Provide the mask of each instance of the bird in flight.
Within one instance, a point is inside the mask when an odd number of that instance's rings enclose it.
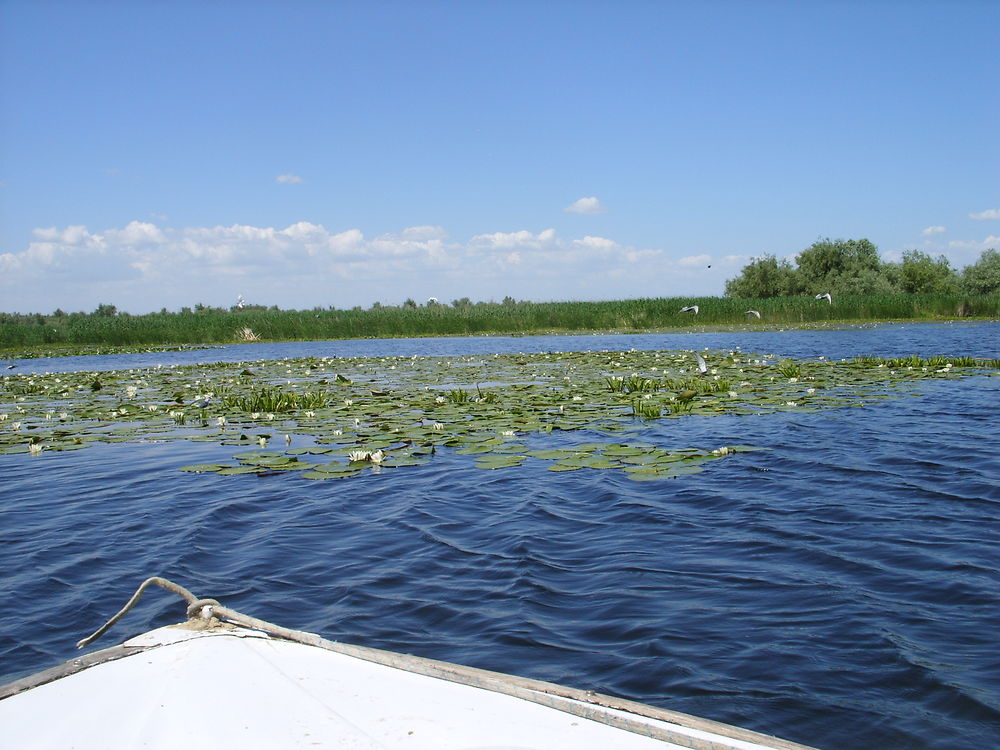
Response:
[[[698,364],[700,374],[704,375],[708,374],[708,368],[706,362],[702,356],[695,351],[694,355]]]
[[[817,294],[815,297],[816,300],[825,299],[827,300],[829,304],[832,304],[832,298],[830,293],[825,293],[821,294]]]
[[[682,308],[679,312],[683,313],[686,312],[692,312],[697,315],[699,311],[699,305],[689,305],[691,306],[686,306]]]

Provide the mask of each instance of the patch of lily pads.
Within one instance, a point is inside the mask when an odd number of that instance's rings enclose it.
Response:
[[[0,379],[0,453],[40,453],[82,449],[97,442],[204,441],[238,448],[231,463],[202,463],[182,467],[183,471],[224,475],[249,474],[267,476],[292,473],[311,480],[348,478],[424,464],[439,450],[468,456],[473,465],[484,470],[502,470],[542,461],[550,471],[614,470],[638,481],[676,477],[701,471],[703,464],[752,449],[748,446],[673,449],[642,441],[647,426],[658,421],[721,415],[759,415],[860,406],[899,394],[920,381],[998,372],[1000,362],[966,358],[799,360],[735,351],[593,351],[453,357],[307,358],[147,368],[95,373],[9,374]],[[557,448],[545,446],[545,436],[556,432],[604,435],[608,440]]]

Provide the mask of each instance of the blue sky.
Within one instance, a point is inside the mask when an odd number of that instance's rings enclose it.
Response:
[[[437,298],[576,300],[722,294],[724,283],[757,255],[793,256],[821,237],[870,238],[889,261],[911,248],[944,255],[959,269],[1000,243],[1000,2],[986,2],[492,2],[149,2],[0,0],[0,311],[92,310],[104,302],[135,313],[203,304],[229,306],[238,299],[286,308],[345,307]]]

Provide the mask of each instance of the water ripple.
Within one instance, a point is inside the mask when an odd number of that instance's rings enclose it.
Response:
[[[1000,377],[924,384],[911,396],[867,407],[819,413],[679,420],[650,425],[641,439],[676,446],[750,443],[770,450],[734,455],[684,479],[636,484],[619,473],[551,472],[530,462],[518,469],[483,473],[466,457],[441,452],[430,464],[356,480],[313,482],[289,475],[264,478],[181,474],[178,465],[228,458],[231,450],[210,444],[110,445],[38,457],[0,456],[0,567],[6,599],[31,604],[0,610],[0,662],[4,681],[74,656],[73,642],[116,610],[144,576],[161,573],[255,615],[338,639],[562,682],[738,724],[826,748],[977,748],[991,746],[1000,732],[1000,659],[994,637],[1000,617],[1000,551],[996,543],[1000,485],[995,416]],[[117,638],[178,619],[180,606],[152,596],[115,630]],[[896,346],[923,354],[930,344],[909,331]],[[826,348],[857,334],[813,334]]]

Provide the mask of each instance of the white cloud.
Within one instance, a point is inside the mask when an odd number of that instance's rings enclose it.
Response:
[[[930,226],[921,231],[921,236],[930,236],[943,233],[947,231],[946,227],[938,225],[939,226]]]
[[[584,238],[572,241],[574,245],[599,251],[608,251],[613,250],[619,247],[618,243],[612,240],[606,238],[594,236],[585,236]]]
[[[571,204],[564,209],[565,212],[587,215],[598,215],[606,212],[606,210],[597,197],[582,197]]]
[[[699,280],[710,257],[703,255],[678,260],[666,250],[634,248],[604,236],[559,237],[554,229],[499,231],[453,240],[441,226],[419,225],[368,237],[357,227],[335,232],[318,223],[301,221],[282,227],[239,225],[173,228],[148,221],[132,221],[125,225],[94,232],[82,225],[36,229],[25,250],[0,254],[0,296],[9,310],[94,309],[99,302],[110,302],[133,313],[162,308],[175,309],[198,302],[228,306],[240,293],[251,303],[302,309],[316,305],[345,307],[379,300],[394,305],[408,297],[498,299],[509,294],[521,299],[591,299],[688,293]],[[685,274],[684,282],[675,279],[673,289],[663,281],[679,270]]]
[[[522,230],[514,232],[498,232],[475,235],[471,240],[472,245],[497,250],[520,248],[540,249],[557,244],[557,240],[555,230],[550,228],[542,231],[536,235],[527,230]]]
[[[976,220],[985,220],[1000,219],[1000,209],[989,209],[976,213],[970,213],[969,217]]]
[[[301,177],[290,173],[282,174],[276,177],[276,182],[284,184],[293,184],[302,183],[303,181]]]
[[[712,260],[711,256],[706,254],[699,254],[701,255],[683,257],[677,261],[677,264],[682,267],[689,267],[706,266],[711,264]]]
[[[978,251],[980,252],[990,248],[1000,249],[1000,236],[994,235],[989,235],[983,241],[969,240],[955,240],[948,243],[948,247],[952,249]]]

